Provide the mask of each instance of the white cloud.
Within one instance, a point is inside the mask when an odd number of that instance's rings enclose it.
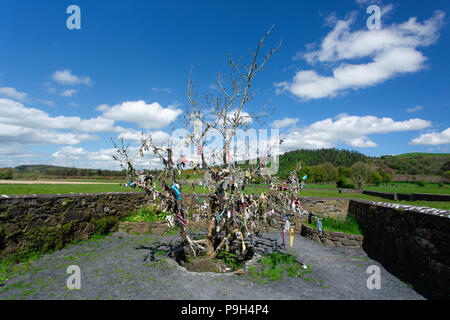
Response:
[[[296,73],[291,82],[280,82],[276,84],[277,93],[288,91],[305,100],[333,97],[345,90],[352,89],[354,90],[376,85],[400,74],[417,72],[423,68],[426,58],[417,48],[428,46],[436,42],[439,36],[438,30],[442,27],[445,15],[443,12],[437,11],[431,18],[420,24],[414,16],[404,23],[391,25],[379,30],[370,30],[364,29],[352,32],[350,28],[356,16],[352,15],[346,20],[335,21],[334,29],[323,39],[319,50],[298,54],[311,64],[320,63],[331,64],[334,68],[331,76],[322,76],[314,70],[302,70]],[[364,58],[371,58],[372,62],[352,64],[348,60],[357,60]],[[337,67],[333,66],[338,63]]]
[[[34,108],[29,108],[18,102],[7,99],[0,99],[0,124],[8,124],[38,129],[70,129],[85,132],[113,132],[122,131],[122,128],[114,126],[114,120],[104,118],[100,117],[88,119],[82,119],[79,117],[72,117],[60,116],[52,117],[42,110]]]
[[[96,137],[86,134],[81,134],[61,132],[51,130],[31,128],[17,125],[5,124],[0,124],[0,142],[5,143],[21,143],[37,145],[56,144],[78,144],[83,141],[96,139]]]
[[[370,140],[367,136],[371,134],[385,134],[395,132],[417,130],[429,127],[431,125],[430,121],[419,119],[413,119],[402,121],[395,121],[390,118],[379,118],[372,116],[355,116],[341,115],[339,118],[334,120],[330,118],[316,122],[307,127],[287,135],[281,147],[284,152],[301,148],[314,149],[335,147],[337,143],[341,142],[357,148],[377,147],[377,144]]]
[[[446,144],[450,144],[450,128],[448,128],[441,132],[434,132],[430,133],[422,134],[418,137],[414,139],[409,143],[412,145],[431,145],[433,146]]]
[[[72,74],[71,70],[66,69],[58,71],[55,71],[51,77],[54,81],[60,84],[67,85],[73,85],[84,84],[88,86],[92,85],[91,84],[91,80],[89,76],[77,76]]]
[[[17,158],[27,158],[34,157],[37,155],[36,154],[25,149],[22,144],[16,143],[2,143],[2,148],[0,148],[0,157]]]
[[[75,89],[67,89],[69,90],[65,90],[60,93],[60,95],[65,97],[69,97],[75,94],[78,91]]]
[[[106,105],[97,106],[97,110],[102,111],[104,118],[111,119],[117,121],[122,121],[136,123],[142,128],[149,129],[158,129],[166,126],[173,122],[182,111],[179,109],[169,107],[164,109],[160,104],[156,102],[149,104],[142,100],[137,101],[129,101],[109,107]]]
[[[151,90],[154,92],[160,92],[171,93],[171,89],[169,88],[163,88],[153,87]]]
[[[285,117],[285,118],[280,120],[276,120],[271,123],[271,127],[275,128],[279,128],[279,129],[295,125],[299,120],[298,118],[293,118]]]
[[[25,100],[27,96],[28,95],[24,92],[20,92],[15,89],[16,88],[8,87],[0,87],[0,95],[1,95],[14,99],[21,101]]]
[[[416,106],[415,107],[406,109],[406,111],[410,113],[418,111],[424,108],[423,107],[423,106],[418,105]]]

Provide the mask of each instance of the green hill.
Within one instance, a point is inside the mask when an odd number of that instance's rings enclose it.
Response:
[[[360,153],[355,151],[332,149],[306,150],[302,149],[285,153],[279,157],[279,170],[283,173],[296,169],[297,163],[301,163],[302,166],[314,166],[329,162],[336,167],[342,166],[346,167],[350,167],[355,163],[360,161],[365,162],[367,161],[368,157]]]
[[[85,169],[81,168],[46,165],[39,164],[41,165],[21,165],[14,168],[6,168],[0,169],[0,173],[4,175],[4,179],[7,172],[11,172],[14,179],[40,179],[51,178],[55,179],[74,178],[99,178],[97,177],[108,178],[125,177],[126,173],[122,171],[95,169]],[[0,178],[2,178],[1,174]]]

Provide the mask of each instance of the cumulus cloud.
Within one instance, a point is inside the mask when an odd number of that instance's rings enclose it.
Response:
[[[409,143],[412,145],[431,145],[433,146],[446,144],[450,144],[450,128],[448,128],[441,132],[434,132],[430,133],[422,134],[418,137],[414,139]]]
[[[137,123],[141,128],[150,129],[158,129],[166,126],[173,122],[182,111],[178,109],[170,107],[166,108],[162,107],[159,103],[156,102],[149,104],[142,100],[137,101],[127,101],[110,107],[106,105],[100,105],[96,109],[103,112],[102,117],[118,121]]]
[[[69,97],[75,94],[78,91],[75,89],[67,89],[69,90],[65,90],[60,93],[60,95],[65,97]]]
[[[406,109],[407,112],[411,113],[416,112],[424,108],[423,107],[423,106],[418,105],[416,106],[415,107]]]
[[[60,84],[65,85],[73,85],[84,84],[88,86],[92,84],[89,76],[79,76],[72,74],[71,70],[67,69],[63,69],[65,70],[61,70],[55,71],[51,77],[54,81]]]
[[[61,132],[52,130],[38,129],[16,125],[4,124],[0,124],[0,141],[3,143],[7,143],[11,142],[37,145],[54,144],[70,144],[68,145],[78,144],[83,141],[88,140],[94,140],[97,138],[93,135],[73,133]]]
[[[114,157],[112,157],[115,152],[114,149],[101,149],[98,151],[87,151],[81,147],[63,146],[59,150],[52,154],[52,157],[61,159],[72,160],[77,160],[81,159],[95,161],[112,161]]]
[[[26,99],[27,95],[27,93],[18,91],[14,88],[10,87],[0,87],[0,95],[1,95],[17,100],[22,101]]]
[[[430,121],[419,119],[411,119],[403,121],[395,121],[390,118],[379,118],[372,116],[353,116],[343,115],[334,120],[330,118],[316,122],[307,127],[297,131],[292,132],[285,136],[281,149],[284,152],[301,148],[314,149],[335,147],[337,143],[344,143],[356,148],[376,147],[378,145],[369,139],[367,135],[376,134],[384,134],[394,132],[417,130],[426,128],[432,125]]]
[[[408,21],[398,24],[393,24],[380,30],[370,30],[364,29],[351,32],[350,28],[355,18],[354,14],[345,20],[336,21],[333,29],[322,41],[319,49],[296,54],[311,64],[318,64],[333,65],[332,75],[322,75],[314,70],[304,70],[298,71],[292,80],[276,83],[277,93],[288,91],[304,100],[317,99],[328,97],[334,97],[345,90],[351,89],[355,90],[376,85],[401,74],[412,73],[421,70],[424,66],[426,58],[417,48],[426,47],[436,42],[439,36],[439,31],[444,22],[445,13],[437,10],[434,15],[423,23],[418,22],[416,17],[412,17]],[[373,60],[369,62],[352,64],[349,60],[357,60],[365,58]]]
[[[106,132],[123,132],[125,129],[119,126],[115,126],[113,120],[100,117],[87,119],[81,119],[80,117],[52,116],[39,109],[26,107],[21,103],[10,99],[0,98],[0,142],[14,142],[34,144],[77,144],[85,140],[94,140],[98,137],[85,133]],[[74,132],[61,132],[63,131],[71,130]]]
[[[107,132],[122,131],[123,129],[119,127],[115,127],[113,120],[100,117],[88,119],[82,119],[79,117],[71,117],[61,116],[51,117],[45,112],[39,109],[26,107],[22,103],[7,99],[0,99],[0,124],[8,124],[38,129],[71,129],[84,132]]]
[[[152,87],[151,91],[152,90],[154,92],[160,92],[171,93],[171,89],[170,88],[166,88]]]
[[[275,128],[279,128],[279,129],[295,125],[298,121],[300,119],[296,118],[292,118],[286,117],[280,120],[276,120],[271,123],[271,127]]]

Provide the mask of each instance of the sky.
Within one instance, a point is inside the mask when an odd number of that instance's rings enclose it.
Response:
[[[120,169],[119,164],[111,159],[114,152],[111,138],[117,141],[121,138],[134,147],[141,132],[151,133],[157,143],[165,143],[173,128],[180,128],[184,109],[188,102],[186,85],[191,69],[195,88],[199,95],[217,91],[216,74],[228,72],[228,53],[247,64],[259,40],[271,26],[275,25],[265,42],[265,50],[281,45],[251,84],[255,98],[243,107],[250,114],[260,111],[263,105],[274,113],[264,118],[264,124],[251,123],[252,128],[278,129],[282,137],[281,152],[299,149],[336,148],[353,150],[372,156],[419,152],[448,153],[450,143],[450,80],[450,29],[449,24],[450,4],[447,0],[401,1],[390,2],[378,0],[328,1],[261,1],[121,1],[46,0],[34,1],[0,0],[0,167],[13,167],[24,164],[48,164],[89,168]],[[70,5],[76,5],[80,10],[79,28],[68,29],[75,22]],[[366,9],[375,4],[380,10],[379,26],[371,17],[374,12]],[[158,161],[151,154],[138,165],[158,166]]]

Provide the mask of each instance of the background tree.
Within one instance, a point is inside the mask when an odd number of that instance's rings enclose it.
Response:
[[[365,163],[361,162],[357,162],[352,166],[351,177],[353,182],[354,182],[357,189],[362,190],[364,185],[369,181],[370,174],[370,170],[369,166]]]

